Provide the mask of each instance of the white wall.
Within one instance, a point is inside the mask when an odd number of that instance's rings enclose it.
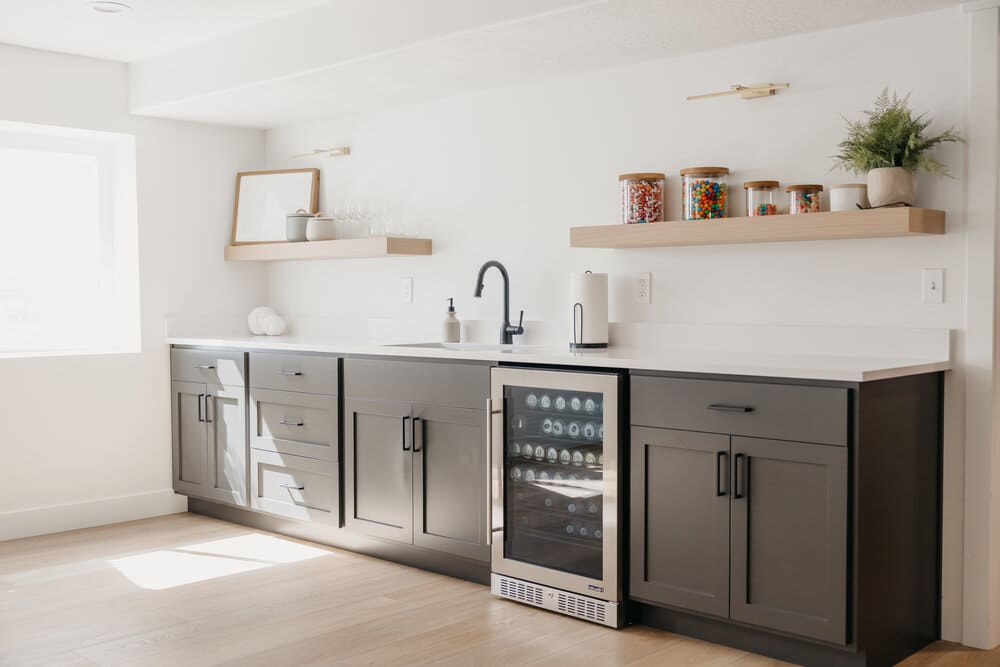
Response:
[[[184,501],[171,493],[168,356],[164,342],[165,318],[177,314],[210,321],[243,315],[265,295],[265,272],[261,267],[224,263],[222,251],[229,238],[235,171],[260,166],[263,136],[258,132],[128,116],[125,65],[0,45],[0,119],[134,134],[136,138],[142,351],[138,354],[0,360],[0,449],[3,459],[4,481],[0,486],[0,539],[123,520],[183,509]],[[40,215],[73,215],[73,202],[62,201],[56,191],[49,202],[39,202]]]
[[[852,116],[867,107],[885,84],[911,96],[914,109],[931,111],[939,130],[952,124],[964,130],[968,111],[968,18],[957,9],[812,34],[408,106],[377,113],[267,131],[265,140],[269,167],[308,166],[310,161],[290,161],[290,155],[344,143],[353,146],[350,158],[320,159],[324,209],[341,197],[385,197],[396,211],[419,221],[421,234],[434,238],[432,258],[276,263],[268,271],[268,302],[293,318],[371,317],[440,320],[446,297],[455,296],[459,318],[496,318],[500,308],[499,281],[490,276],[482,303],[470,297],[477,267],[486,259],[500,259],[510,269],[512,309],[524,308],[529,332],[533,321],[569,321],[567,273],[587,269],[611,273],[611,318],[619,321],[932,327],[955,328],[959,368],[948,377],[946,409],[944,635],[962,639],[964,335],[966,317],[965,146],[948,146],[938,153],[958,179],[920,179],[920,204],[947,211],[948,234],[941,237],[616,251],[569,249],[568,226],[611,224],[619,220],[618,172],[667,171],[670,219],[680,218],[679,168],[700,165],[728,165],[735,195],[744,180],[772,178],[787,184],[855,182],[858,177],[828,170],[845,126],[840,114]],[[749,101],[732,98],[687,103],[684,96],[764,81],[790,81],[793,87],[773,98]],[[946,268],[946,304],[922,305],[920,283],[922,267]],[[633,272],[653,271],[653,304],[640,306],[629,297]],[[399,304],[399,277],[414,276],[414,304]],[[730,213],[743,214],[742,199],[735,196]]]

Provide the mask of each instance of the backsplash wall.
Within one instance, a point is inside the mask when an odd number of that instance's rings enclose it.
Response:
[[[268,269],[269,303],[291,317],[350,317],[440,320],[448,297],[455,297],[459,319],[494,319],[500,312],[500,281],[489,275],[483,300],[471,298],[477,267],[489,258],[503,261],[511,273],[511,310],[524,309],[526,321],[569,322],[568,273],[587,269],[610,273],[610,315],[614,321],[653,322],[948,327],[962,329],[964,317],[964,146],[947,146],[939,152],[958,179],[919,179],[921,205],[948,210],[948,233],[944,237],[631,250],[569,249],[569,226],[611,224],[620,220],[617,174],[632,171],[666,171],[668,218],[680,219],[679,168],[706,164],[730,166],[730,214],[743,215],[742,181],[763,178],[830,185],[860,178],[829,168],[847,116],[868,107],[884,85],[912,94],[913,107],[933,114],[936,127],[963,126],[966,113],[968,59],[966,18],[956,9],[535,83],[266,132],[268,167],[321,166],[322,208],[331,210],[335,200],[380,198],[434,241],[433,257],[277,263]],[[772,98],[747,101],[732,98],[687,102],[684,96],[769,80],[791,82],[791,88]],[[946,303],[938,306],[921,304],[920,281],[922,267],[946,268]],[[653,272],[652,304],[638,304],[632,297],[633,274],[640,270]],[[350,158],[291,159],[291,155],[343,143],[353,146]],[[414,277],[414,304],[400,303],[399,278]]]

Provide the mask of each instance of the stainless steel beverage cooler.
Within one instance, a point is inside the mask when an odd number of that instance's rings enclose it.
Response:
[[[491,370],[490,427],[487,435],[490,475],[491,590],[495,595],[613,627],[623,626],[621,541],[622,535],[621,421],[623,374],[557,371],[502,367]]]

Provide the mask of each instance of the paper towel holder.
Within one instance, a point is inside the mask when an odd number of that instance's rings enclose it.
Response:
[[[583,343],[583,304],[577,301],[573,306],[573,341],[569,344],[570,350],[585,349],[604,349],[608,348],[608,342],[598,343]],[[579,338],[577,335],[577,313],[579,310]]]

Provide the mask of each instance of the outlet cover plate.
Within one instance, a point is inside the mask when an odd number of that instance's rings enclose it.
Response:
[[[651,304],[651,272],[641,272],[635,274],[635,283],[634,287],[635,295],[635,302],[642,304]]]
[[[944,268],[924,268],[922,274],[922,300],[924,304],[944,304]]]

